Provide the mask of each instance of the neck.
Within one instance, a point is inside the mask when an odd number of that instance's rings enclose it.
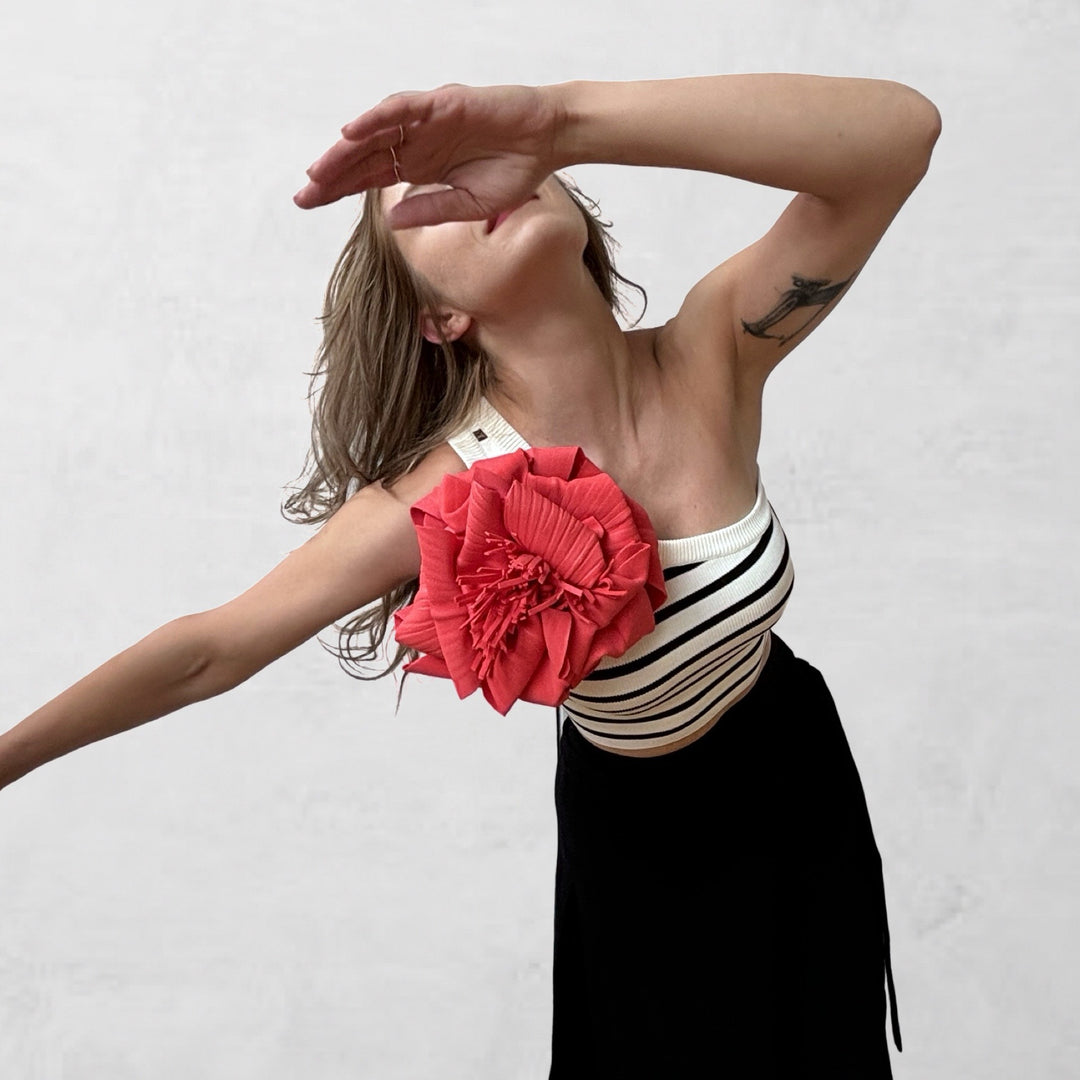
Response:
[[[627,452],[636,445],[640,382],[628,340],[583,263],[580,277],[563,278],[556,295],[546,292],[535,304],[517,302],[507,318],[487,319],[478,339],[492,360],[498,383],[487,395],[492,404],[532,446],[578,445],[602,469],[605,462],[627,458]]]

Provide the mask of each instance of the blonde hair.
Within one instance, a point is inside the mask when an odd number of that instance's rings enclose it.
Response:
[[[440,296],[406,263],[385,223],[379,188],[366,191],[361,215],[330,276],[321,319],[323,336],[309,384],[308,401],[317,394],[312,423],[312,442],[299,478],[307,481],[283,502],[282,515],[298,525],[324,522],[345,503],[350,485],[392,484],[467,422],[484,394],[498,383],[489,356],[464,340],[429,342],[420,331],[421,314],[439,308]],[[339,627],[339,649],[322,646],[337,656],[343,671],[358,679],[382,678],[418,653],[401,645],[387,667],[375,675],[364,675],[360,663],[374,660],[389,628],[393,611],[413,601],[419,582],[417,578],[399,585]],[[589,232],[582,259],[612,311],[625,316],[619,285],[639,290],[644,300],[640,321],[648,304],[646,291],[616,271],[612,254],[617,245],[598,215],[599,208],[569,177],[554,176],[581,211]]]

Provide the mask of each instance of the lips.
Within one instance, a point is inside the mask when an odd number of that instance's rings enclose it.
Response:
[[[491,234],[508,216],[521,206],[526,205],[523,203],[515,207],[502,211],[495,217],[488,220],[487,234]],[[526,202],[539,198],[539,196],[534,194]]]

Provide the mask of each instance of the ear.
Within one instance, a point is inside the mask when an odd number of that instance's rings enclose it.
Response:
[[[471,317],[462,313],[454,312],[444,312],[436,318],[425,312],[421,319],[421,330],[424,338],[433,343],[439,344],[438,324],[441,324],[443,334],[448,341],[455,341],[468,331],[472,323]]]

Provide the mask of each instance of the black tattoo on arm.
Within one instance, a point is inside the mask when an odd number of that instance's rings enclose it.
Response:
[[[752,322],[741,320],[744,332],[760,338],[772,338],[782,345],[801,332],[823,314],[826,306],[838,296],[854,278],[854,274],[844,281],[833,284],[827,279],[808,279],[792,274],[793,287],[784,292],[775,306],[759,320]],[[806,321],[787,334],[770,334],[766,331],[782,320],[794,310],[803,307],[819,308]]]

